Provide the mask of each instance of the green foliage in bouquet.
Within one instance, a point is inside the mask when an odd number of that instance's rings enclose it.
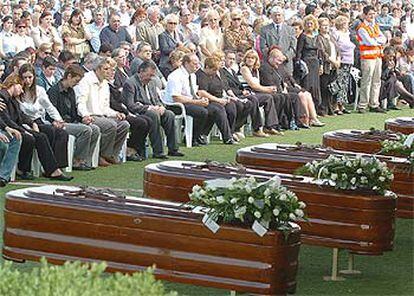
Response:
[[[79,262],[70,263],[66,262],[63,266],[49,265],[43,257],[39,267],[35,267],[29,272],[22,272],[12,266],[12,262],[5,262],[0,265],[0,295],[17,296],[76,296],[80,295],[85,296],[162,296],[176,296],[176,292],[166,292],[161,282],[156,281],[152,273],[152,269],[142,272],[137,272],[131,275],[126,275],[119,273],[104,275],[106,264],[102,263],[83,264]]]
[[[203,186],[194,186],[191,194],[189,194],[191,206],[203,206],[209,218],[218,223],[222,222],[229,223],[238,221],[243,222],[249,225],[254,222],[259,223],[266,229],[273,229],[286,230],[294,227],[288,222],[293,222],[299,219],[304,219],[304,213],[305,203],[298,200],[297,196],[280,184],[280,178],[276,176],[264,182],[260,182],[253,177],[245,178],[219,179],[209,180],[204,182]]]
[[[412,168],[414,168],[414,142],[408,143],[411,141],[407,141],[407,140],[409,136],[401,134],[397,136],[400,138],[396,141],[390,140],[386,140],[382,142],[381,141],[382,148],[380,152],[378,153],[391,155],[401,157],[407,157],[407,159],[410,163]]]
[[[347,156],[337,157],[339,156],[330,155],[327,159],[320,161],[313,161],[298,169],[295,173],[299,175],[304,175],[313,177],[314,179],[322,181],[326,185],[334,186],[338,189],[349,190],[363,189],[367,190],[371,190],[381,195],[387,195],[395,196],[395,194],[390,191],[391,183],[394,177],[392,172],[388,168],[385,163],[380,161],[374,157],[368,158],[363,158],[359,156],[352,158]]]

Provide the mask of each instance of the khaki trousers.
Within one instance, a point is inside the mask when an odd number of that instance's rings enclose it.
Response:
[[[361,60],[361,76],[360,97],[358,107],[360,109],[364,109],[368,106],[372,108],[379,107],[379,99],[381,84],[382,61],[380,57],[376,59],[371,59]]]

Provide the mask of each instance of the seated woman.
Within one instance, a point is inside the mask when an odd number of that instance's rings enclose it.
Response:
[[[395,99],[399,97],[409,103],[410,108],[414,108],[414,94],[410,93],[404,86],[404,85],[400,80],[402,76],[400,72],[396,67],[396,51],[394,47],[389,46],[384,49],[384,53],[382,65],[381,85],[380,98],[384,105],[386,105],[387,109],[399,109],[396,105]]]
[[[61,147],[67,147],[68,135],[64,128],[65,123],[57,110],[50,101],[45,89],[37,85],[36,82],[35,70],[33,66],[29,64],[24,64],[19,71],[19,77],[22,82],[24,92],[19,103],[21,111],[29,117],[29,119],[36,123],[40,132],[47,135],[50,145],[52,148],[55,159],[59,168],[64,168],[68,166],[67,150]]]
[[[159,68],[161,72],[167,80],[169,74],[171,73],[182,65],[182,60],[186,53],[190,53],[188,52],[190,51],[185,48],[181,48],[173,51],[170,54],[168,62],[163,64],[162,66],[161,63]]]
[[[412,40],[407,43],[406,48],[402,48],[401,47],[399,57],[397,53],[397,67],[401,73],[401,81],[406,89],[412,94],[414,94],[414,40]],[[414,108],[414,104],[411,104],[411,108]]]
[[[213,104],[217,104],[223,106],[226,112],[228,122],[233,138],[233,140],[238,141],[239,139],[235,133],[237,113],[236,102],[238,99],[220,77],[219,74],[220,65],[221,61],[214,57],[207,57],[205,61],[204,69],[200,69],[196,72],[197,82],[200,91],[204,91],[205,97]],[[211,120],[204,128],[203,135],[208,135],[213,125]]]
[[[31,173],[31,165],[34,147],[36,148],[39,158],[45,172],[45,176],[51,179],[63,181],[69,181],[74,178],[64,175],[59,168],[58,164],[46,133],[40,132],[38,125],[25,114],[21,111],[18,99],[23,92],[22,83],[18,75],[10,75],[2,85],[0,92],[0,97],[7,106],[5,112],[6,122],[8,126],[19,131],[22,137],[21,149],[19,155],[18,170],[20,178],[28,180],[34,179]],[[25,73],[24,78],[29,79],[29,75]],[[35,73],[30,72],[33,78]],[[60,149],[66,151],[67,149]]]
[[[279,48],[275,47],[272,47],[269,52],[268,57],[268,62],[265,67],[261,68],[262,75],[260,76],[265,79],[263,84],[271,83],[275,84],[282,93],[286,94],[293,105],[293,108],[295,112],[295,119],[299,127],[304,128],[309,128],[309,126],[316,126],[320,127],[326,125],[318,120],[314,103],[311,94],[300,86],[286,70],[284,64],[286,58]]]
[[[243,58],[241,65],[240,72],[246,82],[252,91],[258,98],[261,106],[266,102],[265,113],[265,124],[263,130],[266,133],[272,135],[282,135],[279,119],[280,110],[282,110],[282,102],[276,95],[277,90],[276,86],[265,86],[260,83],[260,77],[259,73],[260,63],[259,56],[255,50],[248,50]]]

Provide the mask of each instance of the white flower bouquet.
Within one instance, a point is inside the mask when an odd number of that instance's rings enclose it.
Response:
[[[414,168],[414,134],[408,135],[403,135],[401,134],[397,136],[400,138],[396,141],[390,140],[386,140],[381,142],[382,148],[380,152],[382,154],[386,154],[401,157],[407,157],[407,159],[410,163],[412,168]]]
[[[367,158],[363,158],[359,156],[352,158],[347,156],[337,157],[339,156],[330,155],[327,159],[320,161],[315,161],[307,163],[306,165],[296,171],[296,174],[310,176],[317,180],[321,180],[326,185],[333,186],[338,189],[349,190],[363,189],[367,190],[371,190],[381,195],[387,195],[396,196],[389,190],[394,177],[392,173],[385,163],[380,161],[374,157]]]
[[[209,180],[204,182],[203,186],[196,185],[189,195],[191,207],[202,206],[206,213],[207,219],[215,223],[233,223],[238,221],[251,225],[253,230],[259,235],[264,235],[268,229],[279,230],[289,230],[295,226],[290,223],[301,219],[305,219],[304,209],[306,206],[304,202],[299,201],[296,195],[281,185],[280,177],[276,176],[267,181],[260,182],[253,177],[245,178],[219,179]]]

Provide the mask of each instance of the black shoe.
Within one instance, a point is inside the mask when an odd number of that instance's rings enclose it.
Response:
[[[379,107],[374,107],[376,108],[369,108],[370,113],[371,112],[378,113],[386,113],[386,110],[383,109]]]
[[[201,145],[203,145],[203,146],[208,144],[206,140],[201,136],[199,136],[196,141]]]
[[[201,145],[197,142],[199,141],[193,141],[192,143],[192,147],[198,147]]]
[[[184,154],[176,150],[172,151],[170,151],[168,152],[168,156],[179,157],[183,157],[184,155]]]
[[[24,172],[20,174],[17,174],[18,178],[22,180],[33,180],[35,179],[32,173],[30,172]]]
[[[367,112],[367,110],[366,109],[358,108],[357,111],[358,113],[363,114]]]
[[[346,109],[343,109],[341,110],[343,114],[351,114],[351,112],[350,111]]]
[[[88,171],[92,170],[92,167],[88,166],[86,163],[82,163],[77,166],[73,166],[73,170],[84,171]]]
[[[232,145],[237,143],[231,138],[222,142],[226,145]]]
[[[310,127],[311,126],[301,123],[297,125],[299,126],[297,127],[304,129],[309,129]]]
[[[1,178],[0,179],[0,187],[5,187],[6,186],[8,182],[5,180]]]
[[[52,180],[61,181],[70,181],[74,178],[71,176],[67,176],[63,174],[56,176],[49,176],[48,178]]]
[[[333,112],[337,115],[343,115],[344,113],[340,110],[336,110]]]
[[[387,108],[389,109],[387,110],[400,110],[402,109],[396,106],[391,106]]]
[[[144,160],[138,153],[135,153],[135,154],[128,156],[127,156],[126,160],[129,161],[133,161],[140,162]]]
[[[154,153],[153,158],[158,159],[168,159],[168,156],[164,154],[155,154]]]

